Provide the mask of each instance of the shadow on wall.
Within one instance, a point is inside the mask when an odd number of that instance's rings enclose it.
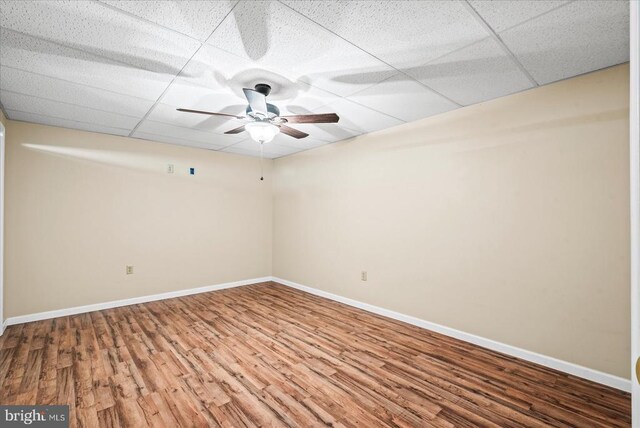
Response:
[[[167,163],[164,158],[160,158],[131,153],[113,151],[89,149],[73,147],[53,146],[38,144],[25,143],[21,145],[30,150],[35,150],[40,152],[58,156],[99,163],[105,165],[121,167],[138,170],[143,172],[166,173],[166,167]]]
[[[259,180],[260,174],[260,167],[258,158],[249,157],[228,153],[222,154],[211,152],[209,156],[202,156],[199,149],[187,149],[194,151],[190,157],[184,154],[169,153],[165,155],[153,155],[128,151],[103,150],[66,146],[29,143],[23,143],[22,147],[39,153],[68,159],[77,162],[90,162],[109,167],[125,168],[140,173],[151,173],[176,179],[188,180],[192,183],[210,187],[213,180],[218,188],[222,187],[235,191],[264,182]],[[245,169],[243,174],[238,174],[239,162]],[[169,163],[174,167],[174,173],[168,173]],[[270,175],[270,168],[263,172],[266,178]],[[190,175],[189,168],[195,168],[195,175]],[[218,156],[225,156],[224,160],[217,159]]]

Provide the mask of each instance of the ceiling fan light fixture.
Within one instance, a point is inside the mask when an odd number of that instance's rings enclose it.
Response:
[[[270,92],[271,88],[268,84],[260,83],[255,86],[255,89],[243,88],[244,94],[249,104],[246,109],[246,117],[200,110],[177,108],[178,111],[216,116],[220,116],[237,119],[254,121],[229,130],[223,134],[238,134],[245,131],[249,132],[251,139],[262,144],[270,142],[279,132],[296,139],[302,139],[310,135],[287,125],[289,123],[311,124],[330,123],[336,123],[340,120],[336,113],[326,113],[280,116],[280,111],[277,106],[266,102],[266,98]]]
[[[257,122],[252,122],[245,125],[245,130],[249,133],[253,141],[263,144],[272,141],[275,136],[280,132],[280,128],[268,122],[256,121]]]

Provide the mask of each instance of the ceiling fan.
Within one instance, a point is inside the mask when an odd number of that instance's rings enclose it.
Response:
[[[265,102],[271,90],[271,86],[264,83],[255,84],[255,89],[242,88],[249,104],[246,110],[246,116],[241,116],[197,110],[178,108],[177,111],[227,117],[234,119],[251,120],[248,123],[225,132],[225,134],[236,134],[247,131],[253,140],[261,144],[268,143],[280,132],[298,139],[305,138],[308,134],[286,125],[288,123],[302,123],[306,124],[321,123],[335,123],[339,121],[338,115],[334,113],[280,116],[280,111],[275,105]]]

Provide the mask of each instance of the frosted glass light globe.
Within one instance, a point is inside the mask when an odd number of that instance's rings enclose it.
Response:
[[[279,127],[267,122],[255,121],[257,122],[252,122],[245,125],[245,129],[250,135],[253,140],[260,143],[267,143],[273,140],[273,139],[280,131]]]

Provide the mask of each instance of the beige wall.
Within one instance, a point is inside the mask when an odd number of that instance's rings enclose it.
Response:
[[[274,161],[274,275],[292,281],[619,376],[628,378],[630,328],[629,297],[628,66],[624,65],[328,146]],[[368,282],[359,281],[362,270],[368,271]]]
[[[1,109],[0,111],[0,123],[6,126],[6,118],[3,113]]]
[[[267,181],[258,181],[258,159],[7,120],[5,311],[7,317],[271,275],[307,285],[619,376],[628,377],[629,334],[628,167],[627,136],[628,66],[620,66],[275,161],[272,193],[270,176],[271,162],[266,162]],[[134,275],[124,275],[127,263],[136,266]],[[165,174],[166,164],[174,163],[176,174]],[[360,282],[361,270],[368,271],[369,281]],[[185,173],[191,165],[197,169],[194,178]]]
[[[5,284],[5,317],[13,316],[266,276],[271,272],[272,197],[269,179],[261,183],[258,159],[87,132],[9,121],[7,125]],[[166,174],[167,163],[175,164],[176,174]],[[125,275],[125,265],[134,265],[134,275]],[[196,167],[196,176],[188,176],[188,167]]]

